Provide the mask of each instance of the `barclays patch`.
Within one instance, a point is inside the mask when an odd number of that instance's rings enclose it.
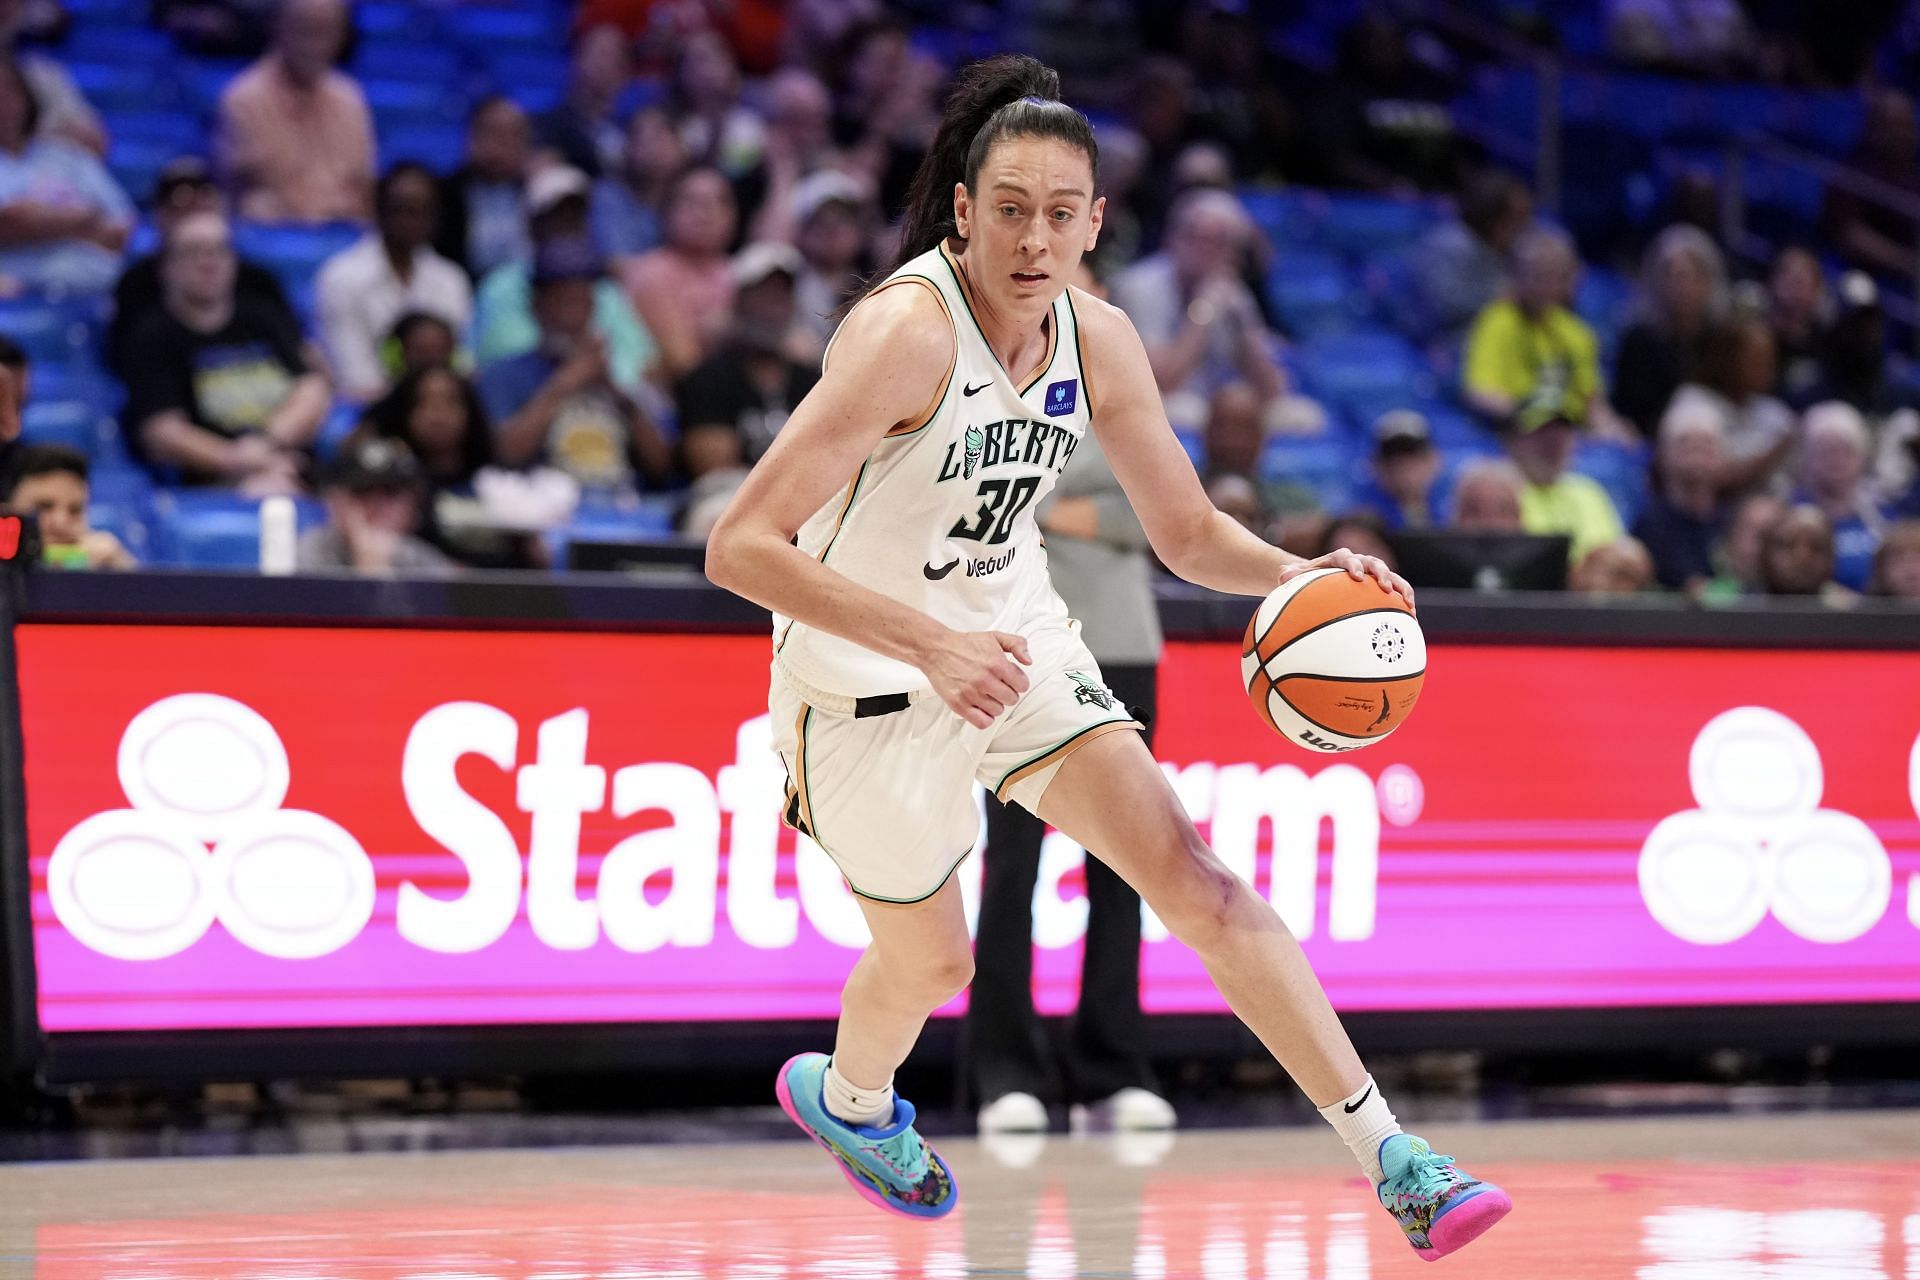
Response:
[[[1069,379],[1049,384],[1045,396],[1043,412],[1047,417],[1058,417],[1072,414],[1077,406],[1078,379]]]

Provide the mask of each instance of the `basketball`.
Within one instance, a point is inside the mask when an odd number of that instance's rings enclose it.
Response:
[[[1383,589],[1375,578],[1356,580],[1343,569],[1325,568],[1298,575],[1266,596],[1250,621],[1243,640],[1242,677],[1258,716],[1279,735],[1308,749],[1328,753],[1354,751],[1387,737],[1404,723],[1419,696],[1425,674],[1426,652],[1423,633],[1403,597]]]

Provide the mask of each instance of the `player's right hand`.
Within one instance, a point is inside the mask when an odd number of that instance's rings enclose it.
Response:
[[[1031,682],[1019,664],[1032,665],[1027,641],[1019,635],[1001,632],[952,632],[938,649],[921,665],[934,690],[951,709],[976,728],[988,728],[1003,711],[1013,706]]]

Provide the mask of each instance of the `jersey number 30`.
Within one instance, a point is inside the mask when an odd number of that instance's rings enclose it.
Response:
[[[983,541],[992,546],[1008,541],[1015,520],[1033,500],[1040,478],[1029,476],[1011,480],[1004,478],[982,480],[978,492],[982,504],[972,519],[962,517],[948,534],[950,538]]]

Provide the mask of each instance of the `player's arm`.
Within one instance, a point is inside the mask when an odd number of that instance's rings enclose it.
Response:
[[[800,527],[850,481],[890,428],[925,416],[954,358],[954,340],[943,310],[924,288],[904,284],[884,290],[858,305],[841,327],[827,373],[798,406],[729,504],[710,535],[705,566],[710,580],[773,611],[922,669],[947,704],[978,727],[985,727],[1027,687],[1026,677],[1005,655],[1028,661],[1025,641],[1016,636],[955,632],[929,615],[854,582],[792,544]]]
[[[1311,562],[1270,545],[1213,506],[1168,422],[1142,341],[1123,312],[1077,291],[1072,301],[1083,333],[1084,372],[1094,407],[1093,423],[1116,476],[1136,510],[1156,555],[1173,573],[1200,586],[1245,595],[1263,595],[1307,567],[1340,567],[1359,578],[1371,574],[1412,601],[1412,589],[1380,561],[1340,549]]]

